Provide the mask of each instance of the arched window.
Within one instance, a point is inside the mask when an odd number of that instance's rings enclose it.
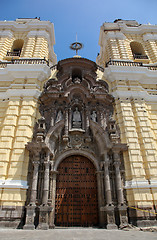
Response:
[[[18,56],[19,57],[21,53],[24,42],[22,39],[18,39],[14,41],[13,44],[11,51],[12,52],[7,52],[7,56]]]
[[[130,45],[134,59],[148,59],[148,57],[145,53],[144,49],[141,43],[133,41],[133,42],[130,43]]]

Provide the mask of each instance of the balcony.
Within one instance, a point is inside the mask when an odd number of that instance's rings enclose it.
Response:
[[[18,59],[19,59],[21,53],[20,49],[19,51],[11,51],[13,52],[7,51],[7,53],[5,59],[5,60]]]
[[[136,63],[137,61],[140,62],[138,61],[145,63],[149,63],[149,59],[147,55],[137,54],[133,54],[134,60]]]

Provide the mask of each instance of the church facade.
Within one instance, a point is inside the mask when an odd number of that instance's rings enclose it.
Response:
[[[87,59],[77,56],[57,62],[53,47],[55,43],[53,24],[48,21],[40,21],[40,19],[18,19],[13,22],[0,22],[0,97],[1,101],[0,114],[1,127],[0,144],[0,226],[22,227],[26,229],[48,229],[56,226],[71,227],[75,226],[90,227],[101,227],[109,229],[121,227],[130,223],[139,226],[156,225],[157,215],[157,140],[156,136],[157,126],[157,83],[157,27],[153,25],[141,25],[134,21],[117,20],[113,23],[105,23],[101,26],[99,44],[101,48],[96,63]]]

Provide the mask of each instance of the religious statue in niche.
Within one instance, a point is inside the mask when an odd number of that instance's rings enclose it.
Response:
[[[72,127],[75,128],[81,128],[82,126],[82,120],[81,113],[78,108],[77,106],[73,112],[72,119]]]
[[[96,111],[92,111],[91,116],[91,120],[95,122],[97,122],[97,115]]]
[[[62,120],[63,119],[63,115],[61,110],[59,110],[56,117],[56,123]]]

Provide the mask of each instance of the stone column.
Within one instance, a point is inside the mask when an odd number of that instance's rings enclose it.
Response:
[[[117,225],[115,223],[115,218],[114,207],[112,203],[111,184],[110,186],[109,166],[109,160],[107,155],[107,151],[104,156],[104,181],[105,191],[106,203],[105,210],[107,218],[107,229],[117,229]]]
[[[102,188],[102,179],[101,174],[102,176],[102,171],[98,171],[96,172],[97,176],[97,180],[98,192],[98,201],[99,217],[99,225],[100,227],[104,227],[105,225],[104,210],[104,204],[103,197],[104,199]]]
[[[53,228],[55,227],[54,220],[55,222],[55,205],[56,191],[56,181],[57,173],[59,172],[55,171],[52,171],[52,204],[51,202],[52,212],[50,214],[50,218],[49,223],[50,221],[50,226],[48,227]]]
[[[104,122],[103,113],[104,112],[100,112],[100,119],[101,127],[104,128]],[[102,111],[102,109],[100,110]]]
[[[118,202],[118,206],[120,206],[124,204],[124,199],[123,194],[122,183],[120,169],[120,159],[119,152],[114,152],[114,161],[115,171],[116,185],[116,189]]]
[[[86,114],[86,128],[88,132],[89,126],[89,115],[90,117],[89,112],[87,108],[85,112]]]
[[[69,123],[68,109],[69,108],[65,108],[65,134],[64,132],[65,137],[68,137]]]
[[[38,175],[39,161],[39,155],[36,155],[34,161],[32,162],[34,166],[33,172],[32,185],[30,200],[30,204],[27,206],[26,207],[26,223],[24,227],[24,229],[33,229],[31,230],[35,229],[34,221],[36,205],[37,188]]]
[[[52,172],[50,172],[50,179],[49,186],[50,184],[49,189],[49,195],[50,205],[52,205],[52,197],[53,183],[53,177]],[[51,165],[51,171],[54,169],[54,162],[52,159],[50,163]]]
[[[33,161],[33,165],[34,167],[33,172],[32,185],[31,194],[30,201],[30,205],[34,206],[35,205],[36,205],[37,187],[38,177],[38,175],[39,161],[35,161],[37,160]]]
[[[55,123],[55,119],[54,108],[52,108],[51,111],[51,126],[53,127]]]
[[[106,204],[109,206],[113,205],[112,204],[112,200],[111,189],[110,182],[109,171],[108,166],[109,168],[109,160],[108,158],[105,162],[104,160],[104,184],[105,188]]]
[[[44,164],[45,168],[44,173],[44,184],[43,189],[42,204],[39,209],[40,213],[39,214],[39,222],[38,229],[43,229],[45,230],[49,228],[48,219],[49,212],[52,210],[52,206],[51,208],[48,204],[49,184],[49,175],[50,159],[50,153],[47,153],[46,160],[45,158]]]
[[[44,162],[45,169],[44,176],[44,181],[43,194],[42,201],[42,205],[47,205],[48,203],[49,186],[49,172],[50,162],[48,158],[47,161]]]
[[[119,151],[114,151],[114,160],[115,172],[116,184],[116,188],[118,203],[118,208],[120,220],[120,227],[124,226],[122,225],[126,225],[128,224],[127,209],[126,205],[124,203],[124,198],[122,184],[120,169],[120,155]]]

